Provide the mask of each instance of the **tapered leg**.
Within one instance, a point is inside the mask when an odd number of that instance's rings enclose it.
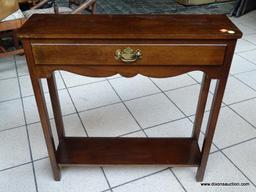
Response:
[[[35,97],[36,100],[39,113],[42,126],[45,139],[50,160],[54,178],[57,181],[59,181],[61,177],[61,174],[59,166],[57,162],[55,154],[56,154],[55,146],[50,124],[49,117],[47,110],[45,99],[42,88],[41,80],[36,78],[36,77],[31,76],[31,79],[34,91]]]
[[[221,106],[222,99],[224,94],[225,86],[226,86],[227,78],[223,78],[219,80],[218,79],[216,86],[214,95],[213,99],[210,113],[207,126],[205,137],[203,145],[202,152],[201,162],[197,171],[196,180],[198,181],[202,181],[204,176],[205,170],[209,155],[210,149],[216,126],[219,113]]]
[[[200,132],[203,119],[205,108],[207,101],[208,94],[211,80],[208,76],[208,75],[204,73],[203,76],[202,80],[200,93],[197,106],[196,115],[195,117],[193,130],[192,137],[197,140],[198,140]]]
[[[59,140],[59,142],[64,138],[65,134],[63,121],[62,116],[61,109],[60,105],[58,92],[56,84],[55,76],[54,71],[48,79],[47,77],[47,81],[50,95],[53,112],[56,125],[57,132]]]
[[[95,3],[92,4],[92,14],[95,14],[96,12],[96,0]]]

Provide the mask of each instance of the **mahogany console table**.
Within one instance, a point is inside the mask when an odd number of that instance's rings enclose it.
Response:
[[[220,108],[236,43],[237,39],[243,35],[240,31],[225,15],[110,15],[33,15],[23,26],[19,31],[19,35],[22,39],[44,134],[55,181],[61,179],[60,165],[89,164],[167,164],[171,166],[198,166],[196,178],[197,182],[203,180],[205,170]],[[63,70],[86,76],[103,77],[119,74],[126,77],[130,77],[140,74],[151,77],[171,77],[195,70],[199,70],[204,72],[192,136],[187,138],[102,138],[66,137],[64,129],[54,74],[54,70]],[[217,79],[217,82],[202,150],[199,149],[198,140],[211,79]],[[47,78],[59,141],[58,149],[55,148],[40,78]]]

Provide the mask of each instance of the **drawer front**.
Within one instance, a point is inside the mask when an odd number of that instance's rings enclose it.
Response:
[[[223,64],[226,46],[225,44],[124,44],[55,44],[32,44],[32,48],[35,60],[35,64],[52,65],[50,64],[59,65],[221,65]],[[134,50],[140,50],[141,58],[131,62],[125,62],[120,59],[117,61],[116,55],[117,49],[122,51],[128,47]]]

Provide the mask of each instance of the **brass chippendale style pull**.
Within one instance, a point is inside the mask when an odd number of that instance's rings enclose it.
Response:
[[[142,55],[141,50],[138,49],[134,51],[134,50],[129,47],[128,47],[124,49],[123,50],[119,49],[116,50],[115,54],[115,58],[116,60],[120,60],[126,63],[130,63],[142,58]]]

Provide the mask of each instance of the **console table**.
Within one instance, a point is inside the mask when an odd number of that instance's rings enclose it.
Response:
[[[95,164],[167,164],[171,166],[194,166],[198,167],[196,178],[197,182],[203,180],[205,170],[226,84],[233,55],[237,39],[243,35],[240,31],[225,15],[33,15],[19,31],[19,36],[22,40],[41,121],[45,139],[55,180],[60,180],[61,176],[60,171],[60,165]],[[195,70],[199,70],[204,72],[192,135],[188,138],[113,138],[105,137],[101,138],[93,137],[88,138],[80,137],[66,137],[63,125],[61,111],[54,74],[54,70],[63,70],[86,76],[97,77],[105,77],[118,74],[128,78],[140,74],[150,77],[164,78],[178,75]],[[202,150],[199,149],[198,140],[210,85],[211,79],[218,79],[213,99],[203,145]],[[59,142],[58,149],[55,148],[40,78],[47,78],[49,90]]]

